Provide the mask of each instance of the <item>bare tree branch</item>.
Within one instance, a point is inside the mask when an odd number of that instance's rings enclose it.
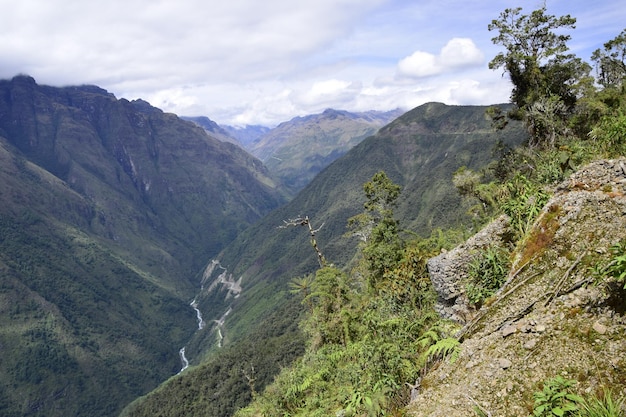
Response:
[[[306,226],[308,227],[312,245],[317,254],[320,267],[325,267],[327,264],[325,258],[322,253],[317,244],[316,237],[316,233],[321,230],[325,223],[323,223],[319,228],[315,229],[312,226],[310,220],[308,216],[299,216],[292,219],[287,220],[283,220],[284,225],[278,226],[278,228],[284,228],[302,226]]]

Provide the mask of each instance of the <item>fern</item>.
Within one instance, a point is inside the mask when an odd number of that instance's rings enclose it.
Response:
[[[440,359],[447,357],[449,357],[452,363],[457,360],[460,353],[460,342],[455,338],[448,337],[443,339],[439,340],[428,348],[424,355],[427,360]]]
[[[423,333],[421,337],[417,341],[419,345],[423,348],[425,348],[434,344],[440,341],[440,337],[436,330],[432,328],[427,331]]]

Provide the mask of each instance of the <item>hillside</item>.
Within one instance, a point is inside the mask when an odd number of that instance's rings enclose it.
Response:
[[[476,406],[486,415],[501,416],[528,416],[533,410],[533,393],[542,390],[543,384],[557,376],[576,382],[572,390],[582,396],[592,393],[612,391],[615,399],[626,394],[626,319],[626,291],[623,284],[599,274],[617,255],[610,249],[626,239],[626,158],[615,160],[602,160],[586,166],[559,185],[530,230],[527,239],[518,245],[506,282],[489,304],[468,320],[461,332],[460,356],[455,361],[447,360],[421,380],[421,388],[410,408],[410,416],[476,416]],[[449,271],[450,276],[465,276],[466,263],[459,269]]]
[[[477,170],[495,159],[493,151],[498,139],[514,147],[526,138],[520,127],[513,124],[503,132],[495,132],[491,127],[483,106],[448,106],[432,102],[412,110],[354,148],[323,171],[289,203],[279,208],[245,231],[216,258],[221,268],[206,269],[214,272],[205,277],[205,290],[198,297],[199,305],[208,320],[219,319],[232,302],[234,310],[226,319],[226,337],[240,337],[246,327],[259,318],[239,316],[259,302],[270,307],[281,295],[290,279],[315,270],[317,262],[305,229],[276,229],[286,220],[300,216],[309,216],[314,227],[323,226],[316,236],[322,250],[330,261],[338,265],[347,265],[354,255],[358,241],[345,236],[347,220],[361,211],[363,206],[362,186],[376,172],[383,169],[403,190],[396,213],[407,229],[422,235],[429,234],[432,229],[472,224],[474,220],[468,212],[469,206],[461,197],[452,183],[452,174],[463,165]],[[226,285],[210,286],[210,282],[218,282],[229,276],[231,281],[240,283],[242,290],[236,299],[229,297]]]
[[[293,196],[313,179],[321,170],[366,138],[376,133],[378,129],[400,116],[403,112],[399,110],[384,112],[373,111],[357,113],[328,109],[324,113],[294,118],[275,127],[252,143],[247,148],[250,152],[261,160],[285,185]]]
[[[0,294],[0,347],[0,407],[4,416],[115,416],[128,401],[148,391],[180,369],[179,349],[186,344],[197,325],[195,313],[189,304],[200,283],[198,271],[238,234],[282,202],[264,165],[237,147],[209,137],[202,129],[140,101],[122,100],[95,86],[57,88],[38,85],[31,77],[21,76],[0,82],[0,268],[2,279]]]
[[[316,261],[305,230],[277,230],[284,220],[306,215],[310,217],[314,226],[324,225],[318,234],[318,240],[327,257],[334,263],[345,265],[351,260],[357,241],[345,237],[347,220],[362,210],[364,199],[361,186],[376,172],[382,170],[403,189],[396,213],[407,229],[422,235],[429,234],[432,229],[464,224],[471,225],[473,220],[467,211],[469,207],[460,196],[452,183],[452,174],[462,166],[477,169],[485,166],[495,158],[493,151],[498,139],[512,146],[522,142],[525,136],[519,126],[512,125],[506,131],[497,133],[491,127],[483,106],[449,106],[432,102],[408,112],[357,146],[322,172],[290,203],[278,209],[245,232],[224,251],[218,260],[237,278],[242,277],[244,289],[262,282],[284,281],[315,269]]]

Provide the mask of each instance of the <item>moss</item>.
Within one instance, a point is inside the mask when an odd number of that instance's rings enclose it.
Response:
[[[554,237],[560,226],[559,219],[562,213],[562,208],[557,205],[551,205],[548,209],[539,219],[537,224],[531,231],[528,237],[524,241],[520,258],[520,264],[524,265],[531,259],[540,254],[553,243]]]

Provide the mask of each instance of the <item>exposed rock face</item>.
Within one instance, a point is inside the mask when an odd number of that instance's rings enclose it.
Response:
[[[624,314],[626,295],[622,283],[617,284],[605,275],[594,273],[611,260],[610,246],[626,237],[626,159],[599,161],[586,166],[559,185],[528,234],[515,250],[515,257],[507,283],[490,305],[482,308],[474,319],[465,326],[461,336],[461,354],[455,363],[444,362],[422,380],[423,389],[410,407],[410,416],[475,416],[477,407],[490,416],[528,416],[532,410],[533,392],[540,391],[543,382],[558,375],[578,381],[574,389],[580,394],[600,393],[609,387],[616,396],[626,396],[626,318]],[[454,295],[454,288],[447,293]]]
[[[508,217],[503,215],[492,222],[479,232],[464,243],[449,251],[430,259],[427,263],[429,274],[434,287],[438,295],[438,301],[435,308],[441,316],[464,324],[475,313],[464,295],[464,282],[468,275],[468,265],[473,259],[478,251],[493,245],[504,245],[508,231],[509,221]]]

